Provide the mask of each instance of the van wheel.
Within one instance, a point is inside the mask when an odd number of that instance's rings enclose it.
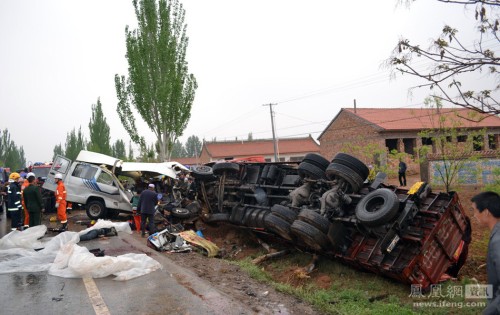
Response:
[[[107,211],[105,205],[100,201],[94,200],[89,202],[86,206],[86,211],[87,215],[90,219],[97,220],[97,219],[106,217],[106,215]]]

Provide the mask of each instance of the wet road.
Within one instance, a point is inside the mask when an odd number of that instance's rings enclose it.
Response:
[[[121,233],[117,236],[78,243],[90,249],[100,248],[107,255],[115,256],[127,253],[145,253],[162,264],[163,269],[128,281],[114,281],[112,276],[100,279],[69,279],[52,276],[45,273],[26,273],[0,274],[0,314],[189,314],[252,314],[253,312],[245,306],[218,291],[189,271],[176,265],[164,254],[154,251],[146,246],[146,241],[136,232],[132,235]],[[1,236],[10,231],[10,220],[5,219],[5,211],[1,216],[0,228]],[[82,214],[76,214],[69,221],[75,221]]]

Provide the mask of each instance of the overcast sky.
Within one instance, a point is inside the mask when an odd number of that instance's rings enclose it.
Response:
[[[251,131],[254,139],[272,137],[269,109],[262,104],[275,103],[277,137],[306,136],[310,133],[315,139],[342,107],[352,107],[355,98],[359,107],[421,107],[428,90],[420,91],[408,98],[408,88],[418,82],[408,76],[390,81],[388,71],[380,66],[390,55],[400,37],[406,37],[426,48],[432,37],[436,37],[445,24],[453,25],[470,38],[470,27],[473,16],[461,6],[441,4],[433,0],[418,0],[409,8],[396,6],[396,0],[323,1],[267,0],[238,1],[232,0],[182,0],[186,13],[187,32],[190,40],[187,55],[190,72],[194,74],[199,84],[192,110],[192,116],[181,141],[192,135],[208,140],[223,140],[246,139]],[[1,0],[0,5],[0,92],[0,129],[8,128],[13,140],[24,147],[28,161],[46,161],[51,159],[54,146],[65,143],[66,135],[72,128],[81,126],[87,138],[92,105],[100,98],[111,132],[112,142],[122,138],[127,144],[130,138],[121,125],[116,110],[117,102],[114,80],[114,74],[128,75],[125,42],[125,25],[135,28],[136,20],[131,0]],[[139,124],[139,131],[151,143],[154,137],[144,124]],[[476,80],[477,85],[491,81],[491,77],[483,75]]]

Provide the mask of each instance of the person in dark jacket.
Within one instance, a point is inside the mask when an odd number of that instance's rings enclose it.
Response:
[[[23,195],[24,203],[28,211],[29,215],[29,227],[35,226],[41,224],[41,213],[44,212],[42,198],[41,194],[40,189],[37,185],[34,185],[36,178],[33,173],[29,173],[27,177],[29,184],[23,191]]]
[[[400,187],[401,186],[405,186],[407,185],[406,178],[407,165],[406,164],[402,159],[400,159],[398,172],[399,176]]]
[[[144,238],[145,234],[146,219],[149,222],[148,226],[150,235],[154,233],[154,215],[156,210],[155,207],[158,201],[157,197],[157,193],[155,191],[155,184],[149,184],[148,189],[143,191],[140,195],[137,207],[137,212],[141,214],[141,234]]]
[[[474,216],[476,218],[480,225],[487,227],[491,232],[489,239],[486,266],[487,272],[488,284],[492,286],[492,290],[487,297],[488,302],[487,307],[483,310],[483,314],[500,314],[500,196],[494,192],[487,191],[477,194],[471,199]]]
[[[7,203],[7,209],[10,214],[11,220],[11,229],[14,230],[18,229],[21,230],[22,228],[21,213],[22,209],[21,198],[21,193],[20,186],[18,182],[21,177],[18,172],[14,172],[10,174],[9,179],[10,185],[8,186]]]

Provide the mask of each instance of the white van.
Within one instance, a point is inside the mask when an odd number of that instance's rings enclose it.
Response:
[[[179,171],[188,169],[176,162],[152,163],[145,163],[125,162],[113,157],[98,153],[82,150],[74,163],[66,157],[58,155],[53,162],[52,167],[44,184],[43,188],[53,191],[57,190],[54,177],[57,173],[61,173],[67,193],[67,201],[84,205],[88,216],[92,219],[103,218],[107,216],[115,216],[121,213],[132,213],[132,192],[125,189],[115,174],[127,176],[137,179],[142,176],[152,176],[165,175],[174,178]]]

